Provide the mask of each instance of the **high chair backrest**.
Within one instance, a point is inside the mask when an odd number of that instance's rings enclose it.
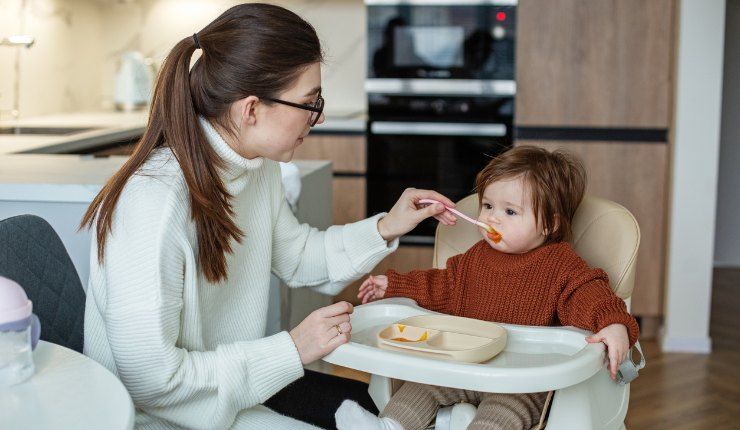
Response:
[[[633,215],[624,207],[614,202],[605,199],[589,196],[585,196],[574,217],[572,228],[573,236],[571,243],[576,251],[590,266],[601,268],[607,272],[611,287],[620,298],[627,299],[631,296],[634,284],[636,257],[640,239],[639,225]],[[433,266],[439,268],[445,267],[447,259],[452,256],[464,252],[481,239],[478,228],[467,222],[459,222],[454,226],[438,225],[436,233]],[[479,208],[477,193],[458,201],[456,208],[467,215],[477,219]]]

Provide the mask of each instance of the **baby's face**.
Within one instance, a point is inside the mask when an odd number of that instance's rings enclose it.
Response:
[[[487,235],[483,228],[479,228],[479,232],[489,245],[495,249],[508,253],[524,253],[541,246],[546,237],[541,226],[536,225],[529,190],[521,177],[510,179],[502,180],[491,183],[484,190],[479,216],[479,220],[490,225],[501,234],[502,238],[499,243],[494,243]]]

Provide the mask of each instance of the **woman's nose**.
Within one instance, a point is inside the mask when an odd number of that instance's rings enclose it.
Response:
[[[325,118],[325,116],[323,112],[320,115],[319,120],[318,118],[317,124],[322,124],[324,122]]]

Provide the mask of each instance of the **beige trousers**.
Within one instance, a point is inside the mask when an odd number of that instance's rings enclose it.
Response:
[[[393,396],[381,414],[381,416],[393,418],[401,424],[405,430],[422,430],[428,427],[434,419],[440,407],[448,406],[461,402],[470,403],[478,407],[475,418],[468,428],[470,430],[529,430],[538,423],[548,393],[516,394],[507,394],[485,393],[427,385],[409,382],[405,382]]]

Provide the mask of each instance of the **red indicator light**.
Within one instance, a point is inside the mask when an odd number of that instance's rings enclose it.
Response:
[[[496,20],[499,21],[505,21],[506,19],[506,13],[504,12],[497,12],[496,15]]]

